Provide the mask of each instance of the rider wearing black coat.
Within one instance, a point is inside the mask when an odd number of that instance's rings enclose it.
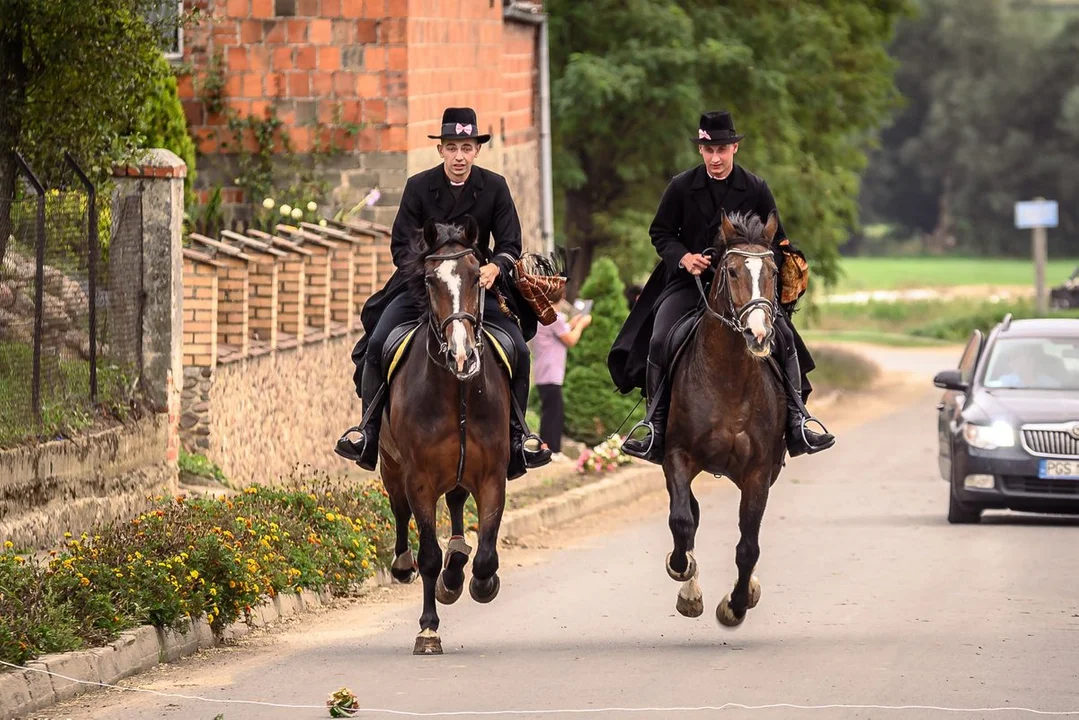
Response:
[[[642,425],[650,431],[643,439],[630,438],[622,445],[625,453],[662,464],[663,437],[670,394],[665,378],[669,369],[662,365],[662,347],[676,321],[699,306],[701,299],[692,274],[682,264],[689,254],[700,254],[714,244],[723,215],[737,213],[757,215],[763,223],[773,211],[778,213],[773,195],[763,179],[735,164],[722,179],[713,178],[704,164],[677,175],[665,190],[649,232],[661,261],[648,280],[615,341],[608,356],[608,368],[618,390],[626,394],[637,388],[647,388],[649,413]],[[790,384],[805,400],[811,390],[806,375],[814,366],[810,353],[783,311],[776,313],[774,324],[781,341],[777,348]],[[806,419],[799,404],[788,394],[788,449],[792,456],[822,450],[835,442],[831,435],[815,433],[804,427]],[[736,134],[729,112],[702,114],[697,143],[710,146],[736,145],[743,136]],[[782,268],[786,258],[785,250],[796,253],[780,223],[772,246],[777,267]],[[781,277],[777,279],[777,296],[782,297]]]

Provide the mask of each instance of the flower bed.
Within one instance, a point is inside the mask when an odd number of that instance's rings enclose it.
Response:
[[[620,449],[624,439],[619,435],[613,434],[606,440],[590,449],[585,449],[577,460],[577,472],[582,473],[595,473],[612,472],[623,466],[633,462],[633,458],[623,453]]]
[[[69,536],[64,549],[41,561],[20,553],[7,542],[0,550],[0,660],[20,664],[38,655],[100,645],[123,630],[147,624],[181,629],[192,618],[205,615],[216,633],[237,619],[248,619],[252,606],[280,592],[329,589],[341,594],[373,574],[377,564],[387,565],[391,560],[394,535],[392,514],[382,484],[370,483],[359,487],[283,490],[254,486],[232,499],[159,499],[158,507],[125,523],[96,529],[77,538]]]

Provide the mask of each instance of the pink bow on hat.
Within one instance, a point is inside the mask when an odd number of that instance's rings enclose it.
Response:
[[[463,125],[459,123],[455,125],[457,134],[471,135],[473,128],[471,124]]]
[[[699,139],[711,139],[710,135],[705,131],[703,129],[699,129]]]

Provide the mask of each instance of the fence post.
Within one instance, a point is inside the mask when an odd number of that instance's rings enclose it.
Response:
[[[92,404],[96,404],[97,396],[97,280],[97,267],[99,256],[99,246],[98,210],[96,203],[96,188],[86,175],[70,153],[65,153],[65,159],[87,191],[88,271],[89,317],[89,361],[90,399]]]
[[[178,461],[179,447],[178,423],[182,378],[182,253],[183,191],[187,168],[184,162],[171,151],[155,148],[144,155],[138,165],[114,168],[118,198],[141,191],[143,260],[142,265],[143,315],[141,349],[143,375],[142,384],[147,397],[158,412],[167,412],[169,416],[169,436],[168,459],[174,463]]]
[[[42,418],[41,387],[41,348],[43,325],[44,293],[44,274],[46,231],[45,198],[44,187],[19,153],[15,152],[16,162],[38,196],[36,244],[35,304],[32,371],[32,408],[35,420],[40,425]]]

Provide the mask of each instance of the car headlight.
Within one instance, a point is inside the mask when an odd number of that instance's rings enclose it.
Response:
[[[984,450],[989,450],[1014,447],[1016,439],[1014,429],[1005,422],[996,422],[989,426],[966,423],[963,429],[963,436],[967,443],[972,447]]]

